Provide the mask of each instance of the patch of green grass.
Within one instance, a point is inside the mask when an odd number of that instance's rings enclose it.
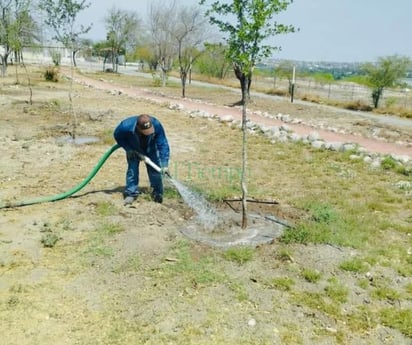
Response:
[[[306,268],[301,272],[302,277],[308,282],[313,283],[314,283],[318,282],[321,278],[321,276],[322,276],[320,272],[314,269]]]
[[[400,292],[388,286],[382,286],[384,285],[376,287],[371,293],[371,296],[379,300],[385,300],[392,301],[392,302],[400,299],[402,297],[401,296]]]
[[[370,284],[370,280],[366,278],[361,278],[363,279],[359,279],[357,283],[358,286],[365,290],[366,289],[368,288]]]
[[[235,247],[227,249],[223,254],[223,257],[227,260],[235,262],[239,264],[243,264],[253,259],[254,250],[250,247]]]
[[[385,326],[390,327],[396,329],[406,336],[412,338],[412,309],[400,309],[393,307],[390,308],[386,308],[380,311],[380,320]]]
[[[327,204],[316,202],[311,202],[306,205],[306,210],[310,213],[312,220],[318,223],[323,223],[330,224],[330,223],[335,221],[338,217],[336,213],[336,212],[332,206]]]
[[[165,187],[164,190],[164,198],[167,199],[178,199],[180,198],[180,194],[179,193],[175,188],[169,187]]]
[[[102,223],[98,229],[96,230],[100,233],[104,235],[108,235],[111,236],[119,233],[124,231],[124,227],[120,224],[110,223]]]
[[[316,292],[291,292],[291,302],[298,304],[307,306],[307,307],[317,311],[320,311],[328,315],[337,319],[341,319],[341,312],[339,303],[332,303],[324,294]]]
[[[196,252],[190,243],[185,240],[177,242],[165,262],[152,273],[154,273],[166,280],[174,279],[179,276],[179,283],[186,284],[188,283],[195,286],[226,281],[226,275],[215,269],[216,261],[216,257],[208,252],[200,253]]]
[[[301,329],[300,325],[291,323],[289,322],[287,325],[287,329],[283,330],[280,334],[282,342],[282,344],[290,344],[299,345],[304,344],[304,339],[300,333],[300,329]]]
[[[398,165],[398,163],[393,157],[389,156],[385,156],[382,160],[381,163],[381,167],[385,170],[394,170]]]
[[[342,262],[339,266],[342,270],[350,272],[363,273],[367,272],[368,268],[368,265],[360,258],[355,258]]]
[[[288,261],[292,262],[294,261],[290,249],[286,248],[281,248],[276,256],[277,259],[284,262],[288,262]]]
[[[346,315],[345,322],[349,327],[353,331],[365,333],[374,328],[377,324],[376,316],[368,307],[364,306],[359,306],[353,310],[348,314]]]
[[[115,205],[113,203],[104,201],[103,202],[99,202],[96,204],[96,208],[95,208],[97,215],[102,216],[109,216],[113,215],[117,213],[117,209]]]
[[[345,303],[347,300],[349,291],[347,287],[342,284],[335,279],[331,279],[330,281],[329,279],[329,285],[325,287],[325,292],[326,294],[333,302],[338,303]]]
[[[231,290],[235,293],[236,299],[240,302],[247,301],[249,298],[247,291],[245,287],[242,283],[235,280],[231,280],[227,282],[227,284]]]
[[[281,237],[280,236],[280,241],[285,244],[289,244],[296,243],[305,244],[309,243],[311,238],[311,233],[309,228],[303,224],[299,224],[295,227],[291,228],[285,228],[285,229]]]
[[[290,291],[292,287],[295,283],[294,280],[289,277],[277,277],[269,280],[267,283],[271,288],[273,288],[284,291]]]

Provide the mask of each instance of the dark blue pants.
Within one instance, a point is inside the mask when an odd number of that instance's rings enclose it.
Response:
[[[135,197],[139,194],[139,166],[141,162],[139,158],[135,155],[131,154],[126,154],[128,165],[126,175],[126,184],[125,195]],[[163,195],[163,186],[162,175],[150,166],[146,165],[148,175],[153,194],[161,196]],[[156,165],[160,166],[159,160],[157,156],[152,157],[148,156]]]

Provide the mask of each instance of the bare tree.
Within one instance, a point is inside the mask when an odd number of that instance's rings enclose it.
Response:
[[[137,13],[123,10],[112,7],[109,12],[108,16],[105,19],[107,34],[107,38],[108,54],[111,59],[113,71],[117,72],[118,70],[119,57],[122,53],[124,56],[126,51],[129,47],[133,50],[138,40],[139,32],[141,25],[140,19]]]
[[[188,7],[184,6],[177,9],[175,20],[176,25],[172,34],[177,45],[177,50],[182,91],[182,97],[185,98],[186,84],[188,76],[192,68],[193,64],[202,53],[202,51],[198,48],[203,44],[206,37],[207,30],[206,29],[207,20],[199,7]]]
[[[172,67],[174,59],[176,55],[176,48],[174,44],[174,38],[172,34],[174,31],[175,24],[173,13],[175,13],[176,3],[174,0],[172,3],[166,4],[162,2],[152,2],[149,11],[149,16],[148,20],[149,32],[152,39],[152,47],[154,54],[153,54],[156,61],[161,70],[162,85],[165,86],[168,73]]]

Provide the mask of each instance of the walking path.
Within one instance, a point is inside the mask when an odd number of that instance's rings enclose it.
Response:
[[[177,104],[187,111],[199,111],[214,115],[221,117],[230,115],[237,120],[241,120],[242,116],[241,108],[235,107],[230,107],[198,102],[190,99],[176,98],[157,95],[149,91],[139,88],[117,84],[100,79],[98,80],[79,74],[75,74],[74,80],[87,86],[103,90],[109,90],[122,93],[135,98],[140,98],[157,103],[163,103],[166,101]],[[314,132],[318,133],[319,138],[327,142],[356,143],[371,153],[386,154],[391,154],[399,156],[407,156],[412,158],[412,147],[395,143],[381,141],[376,139],[368,138],[356,135],[339,133],[300,124],[292,124],[288,123],[287,125],[292,131],[301,136],[309,135]],[[268,126],[280,126],[285,124],[282,121],[274,118],[265,117],[257,114],[248,114],[248,118],[255,123]]]

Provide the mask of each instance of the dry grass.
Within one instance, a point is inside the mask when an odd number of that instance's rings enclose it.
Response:
[[[349,159],[347,154],[319,150],[300,144],[273,144],[261,135],[250,135],[248,145],[249,193],[251,197],[273,199],[280,203],[260,210],[277,216],[295,225],[278,241],[255,249],[233,248],[227,252],[197,244],[181,236],[178,229],[185,224],[186,208],[175,193],[160,208],[144,200],[135,209],[125,210],[119,203],[124,164],[123,157],[115,157],[99,174],[88,193],[50,205],[41,205],[4,213],[0,237],[25,236],[23,243],[40,238],[39,229],[47,229],[61,239],[34,261],[28,252],[14,251],[12,258],[0,257],[0,278],[13,283],[0,290],[0,333],[9,343],[30,344],[53,344],[62,339],[69,344],[226,344],[361,344],[408,343],[411,333],[411,249],[412,207],[411,190],[396,187],[399,181],[411,180],[393,170],[373,169],[367,164]],[[2,132],[12,123],[31,123],[27,137],[34,142],[35,150],[27,152],[13,140],[5,140],[3,147],[26,160],[26,167],[16,165],[12,181],[4,168],[0,176],[3,190],[18,187],[13,193],[24,197],[26,192],[41,193],[52,190],[52,185],[64,188],[79,180],[111,143],[108,134],[123,116],[144,110],[156,115],[164,124],[172,145],[172,173],[184,183],[200,191],[214,201],[239,195],[240,129],[203,118],[190,118],[188,114],[159,105],[94,90],[75,85],[74,105],[80,121],[79,130],[105,138],[104,142],[78,149],[71,148],[63,158],[59,152],[46,166],[46,159],[53,151],[46,143],[58,133],[58,125],[67,125],[68,83],[64,80],[52,86],[38,78],[36,82],[35,103],[29,110],[21,99],[25,88],[18,89],[19,103],[10,83],[4,83],[2,90],[15,97],[1,120]],[[189,92],[207,101],[230,102],[238,97],[234,93],[192,87]],[[155,88],[145,79],[105,75],[105,77],[178,96],[179,87]],[[0,242],[5,255],[18,240],[12,237],[13,243]],[[274,104],[258,101],[252,105],[258,108],[262,104],[269,108]],[[40,224],[47,218],[47,227]],[[33,157],[38,152],[43,159]]]

